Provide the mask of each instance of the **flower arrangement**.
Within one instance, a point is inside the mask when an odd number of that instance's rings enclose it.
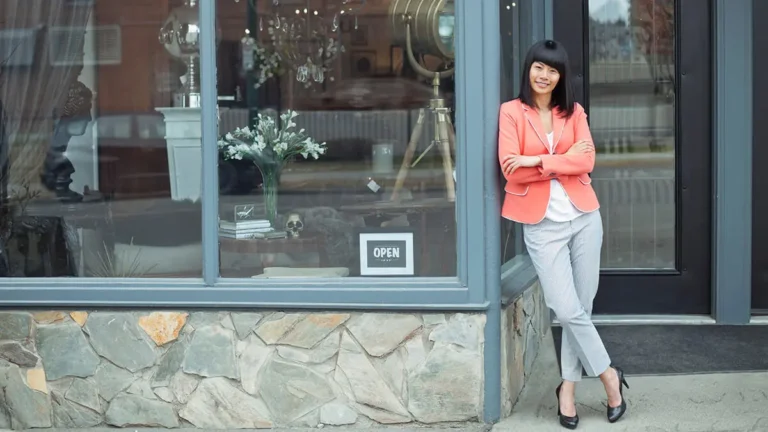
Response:
[[[223,136],[218,142],[219,152],[223,155],[224,159],[251,160],[261,172],[264,180],[263,188],[268,219],[275,225],[277,217],[277,192],[280,175],[285,164],[294,157],[301,156],[306,159],[311,157],[317,159],[326,152],[326,142],[319,143],[305,133],[305,129],[296,130],[297,124],[293,121],[299,114],[291,109],[280,115],[280,122],[268,115],[259,114],[256,119],[256,124],[253,130],[248,127],[238,128],[234,131]]]
[[[280,55],[277,51],[268,49],[259,43],[255,42],[253,48],[253,53],[255,66],[255,79],[254,88],[257,89],[263,85],[267,81],[271,78],[282,75],[284,72],[282,65],[282,59]]]

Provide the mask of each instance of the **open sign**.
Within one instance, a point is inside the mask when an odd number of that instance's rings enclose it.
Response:
[[[414,233],[407,231],[394,231],[390,232],[373,231],[359,233],[360,257],[360,276],[411,276],[415,275]]]

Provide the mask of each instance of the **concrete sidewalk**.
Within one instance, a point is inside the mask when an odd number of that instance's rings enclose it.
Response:
[[[592,432],[608,431],[613,432],[659,432],[666,431],[685,432],[768,431],[768,373],[730,373],[722,374],[662,376],[628,376],[629,390],[625,390],[625,396],[629,405],[628,411],[620,421],[610,425],[606,419],[605,395],[602,383],[596,379],[586,379],[577,386],[577,410],[581,419],[577,430]],[[493,431],[521,431],[530,432],[563,431],[557,420],[557,407],[554,391],[559,382],[558,366],[550,334],[545,340],[529,380],[511,416],[493,427]]]

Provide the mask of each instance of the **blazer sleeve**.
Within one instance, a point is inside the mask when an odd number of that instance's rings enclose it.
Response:
[[[506,156],[511,155],[521,155],[521,148],[517,128],[516,120],[512,114],[506,106],[502,106],[500,110],[499,125],[499,136],[498,155],[500,166],[503,166],[503,161]],[[557,177],[553,175],[547,176],[543,175],[540,167],[520,167],[510,175],[508,175],[502,171],[502,173],[508,182],[523,184],[541,181],[547,181]]]
[[[541,172],[546,176],[553,177],[557,175],[579,175],[593,172],[595,161],[595,154],[593,150],[592,152],[579,154],[565,154],[541,155]],[[593,142],[587,121],[587,116],[582,107],[579,105],[573,119],[575,123],[575,142],[583,140]]]

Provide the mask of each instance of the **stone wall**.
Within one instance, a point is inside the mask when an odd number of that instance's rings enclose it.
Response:
[[[546,306],[539,283],[537,282],[512,301],[502,311],[502,339],[501,344],[502,366],[502,417],[509,416],[533,368],[534,361],[538,355],[542,340],[549,330],[551,322],[549,310]]]
[[[195,427],[205,429],[266,428],[283,426],[316,427],[323,425],[365,425],[478,421],[482,418],[484,314],[228,312],[164,312],[62,311],[44,312],[4,311],[0,313],[0,429],[122,427]],[[538,300],[517,302],[505,315],[507,355],[516,369],[527,365],[534,333],[542,330],[530,317],[539,309]],[[505,382],[514,383],[518,369],[505,374]],[[506,385],[506,395],[517,394],[516,385]]]

